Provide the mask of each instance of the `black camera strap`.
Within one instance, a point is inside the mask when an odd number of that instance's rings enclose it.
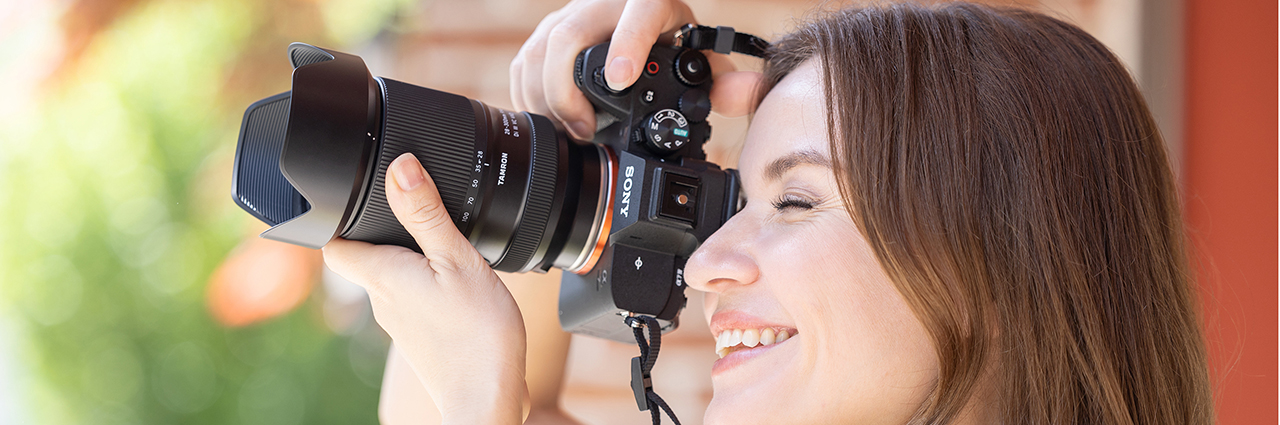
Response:
[[[662,398],[654,392],[652,385],[651,371],[657,359],[661,343],[661,328],[656,318],[646,315],[626,316],[624,320],[628,326],[632,327],[641,355],[632,359],[632,378],[631,385],[640,411],[650,411],[652,419],[654,425],[661,425],[661,415],[659,408],[677,425],[681,424],[672,410]],[[649,337],[647,342],[643,333],[646,326],[649,331]]]
[[[713,27],[691,24],[687,24],[676,33],[676,45],[687,48],[698,50],[711,50],[717,53],[726,54],[733,52],[762,58],[770,45],[767,41],[753,35],[737,32],[731,27],[723,26]]]

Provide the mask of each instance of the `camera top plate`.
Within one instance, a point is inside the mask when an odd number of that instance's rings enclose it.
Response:
[[[674,46],[654,45],[643,66],[641,74],[631,86],[619,91],[610,89],[603,78],[609,43],[604,43],[587,48],[578,55],[574,69],[575,83],[597,110],[598,131],[616,122],[622,123],[627,132],[623,137],[597,137],[597,142],[609,145],[619,151],[645,150],[645,156],[706,158],[701,147],[710,136],[710,126],[705,122],[711,108],[709,96],[712,84],[710,63],[702,53],[697,50]]]

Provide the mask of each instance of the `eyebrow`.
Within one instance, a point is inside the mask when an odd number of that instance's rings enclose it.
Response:
[[[767,182],[779,179],[788,171],[800,165],[814,165],[828,168],[832,167],[830,159],[818,152],[811,150],[803,150],[787,154],[771,162],[765,169],[764,176]]]

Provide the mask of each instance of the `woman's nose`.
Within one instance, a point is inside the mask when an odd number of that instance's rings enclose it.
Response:
[[[753,230],[759,227],[750,225],[752,220],[747,214],[739,213],[713,234],[699,247],[686,263],[685,277],[690,287],[706,292],[722,292],[733,286],[753,283],[759,278],[759,270],[753,255],[752,243],[755,239]]]

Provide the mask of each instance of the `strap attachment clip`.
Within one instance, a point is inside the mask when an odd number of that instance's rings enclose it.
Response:
[[[678,30],[675,36],[675,45],[696,50],[711,50],[717,53],[726,54],[734,52],[762,58],[770,43],[754,35],[736,32],[732,27],[723,26],[713,27],[691,24],[687,24]]]

